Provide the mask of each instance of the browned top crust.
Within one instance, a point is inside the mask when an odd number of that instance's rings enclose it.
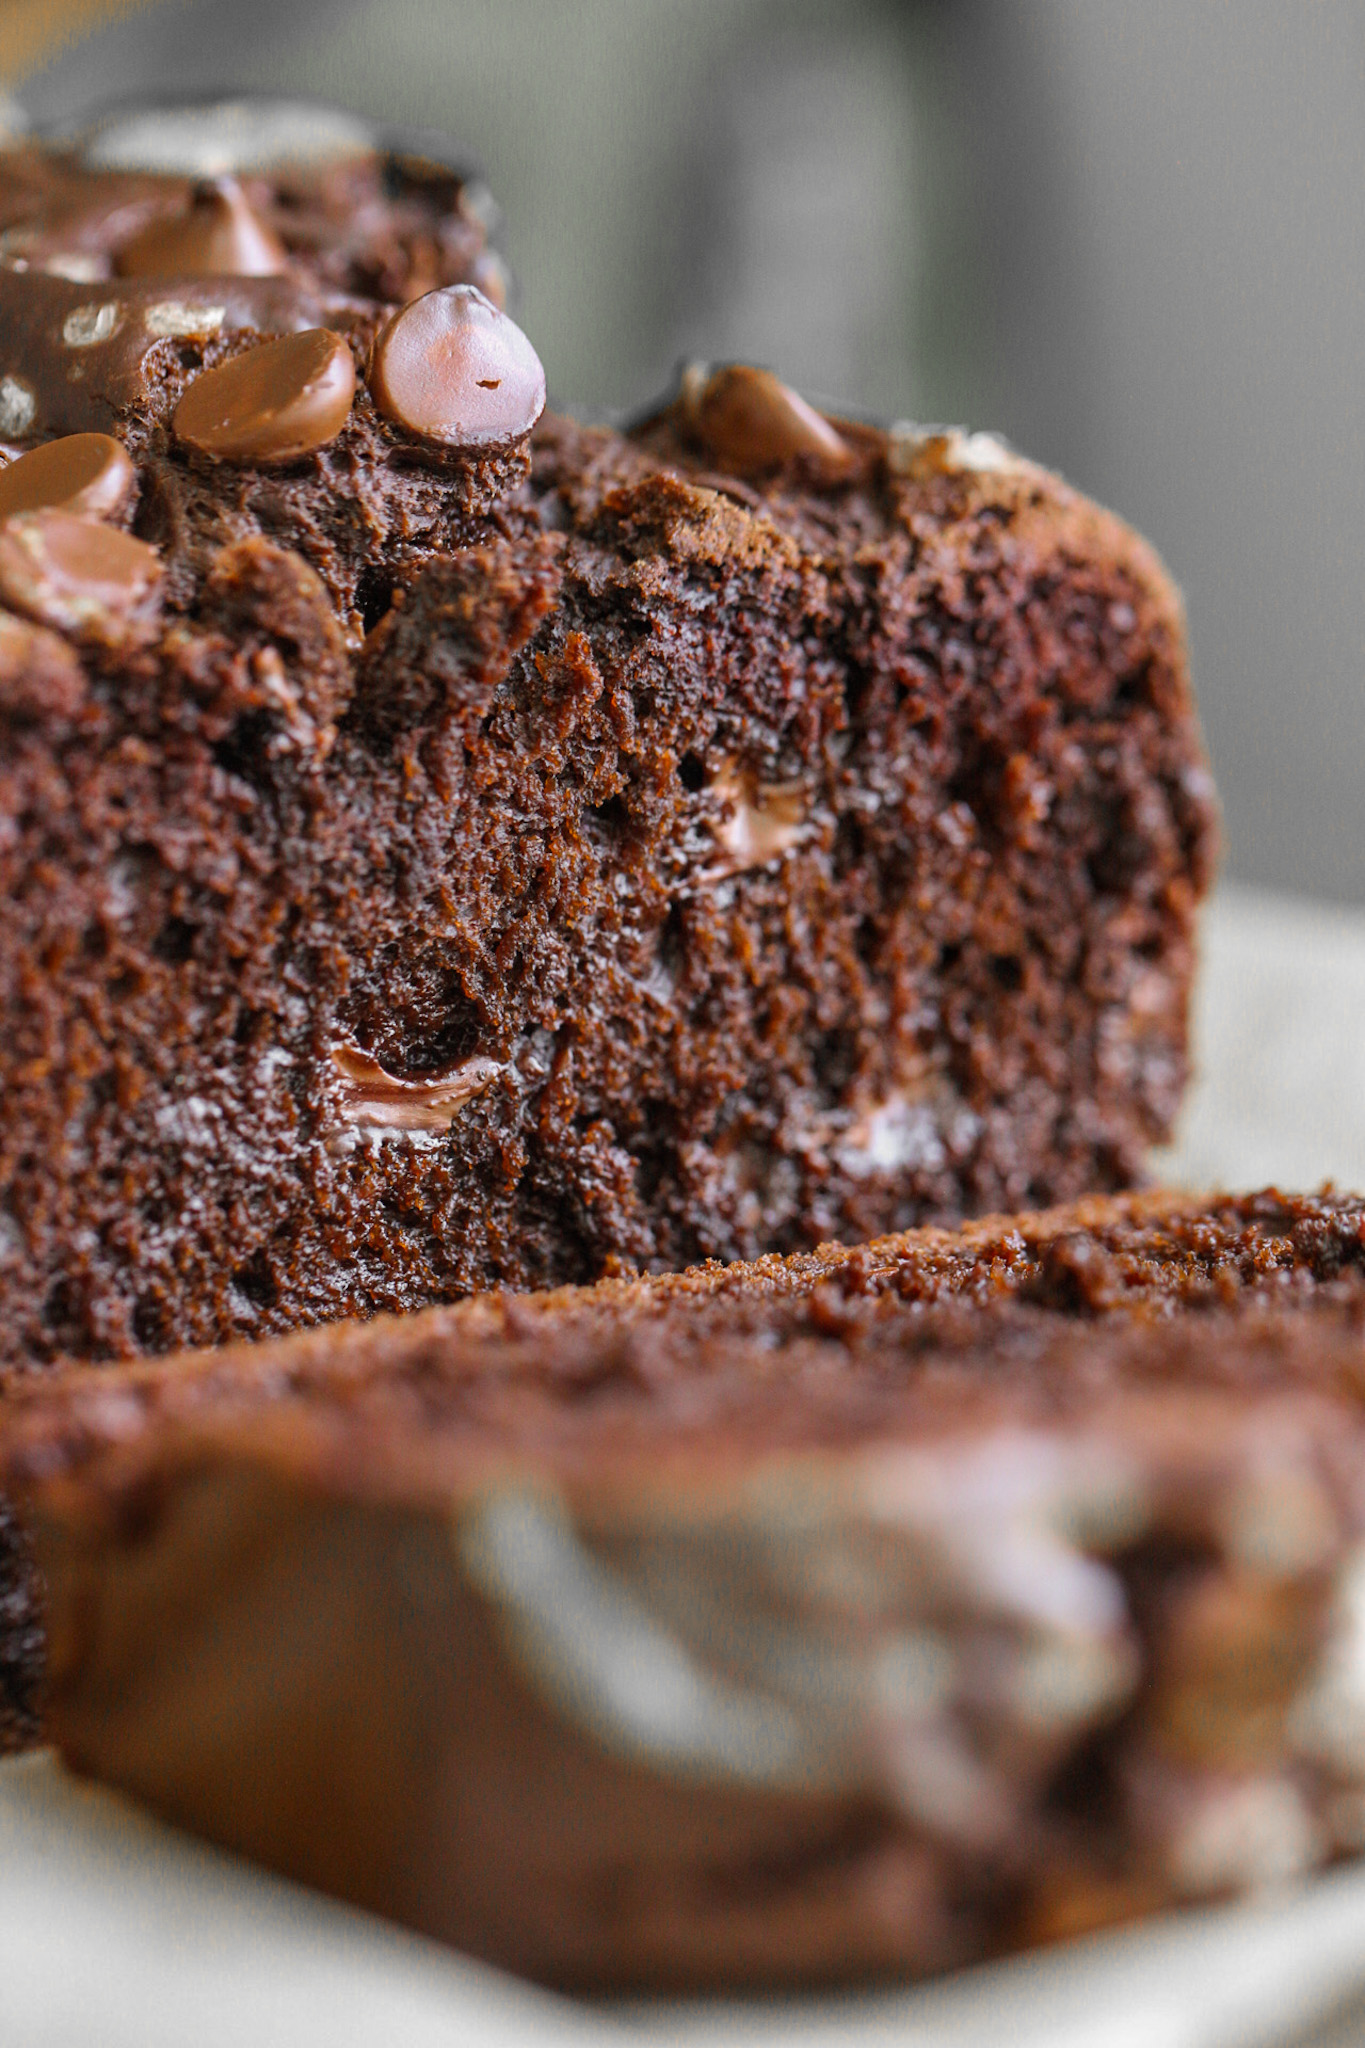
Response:
[[[731,1466],[771,1454],[953,1436],[1031,1424],[1072,1429],[1154,1390],[1252,1405],[1298,1395],[1339,1405],[1354,1417],[1342,1456],[1361,1464],[1357,1414],[1365,1391],[1365,1199],[1329,1191],[1310,1197],[1268,1191],[1213,1198],[1167,1191],[1087,1199],[1059,1208],[739,1264],[520,1295],[488,1294],[445,1308],[102,1371],[14,1378],[3,1386],[6,1475],[23,1490],[130,1471],[202,1439],[253,1445],[362,1495],[476,1488],[511,1463],[597,1484],[614,1470]]]

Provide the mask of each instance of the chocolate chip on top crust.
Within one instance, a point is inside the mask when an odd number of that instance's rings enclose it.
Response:
[[[355,367],[346,339],[328,329],[313,329],[267,341],[198,376],[187,388],[173,412],[174,432],[183,443],[218,460],[256,464],[290,460],[323,447],[343,428],[355,394]]]
[[[63,510],[53,509],[17,515],[0,526],[0,600],[28,618],[78,637],[113,643],[142,637],[152,627],[162,570],[157,550],[121,531]]]
[[[52,726],[77,714],[87,698],[87,680],[78,654],[62,637],[40,625],[0,609],[0,723],[11,726],[42,723]]]
[[[291,277],[109,280],[93,285],[46,274],[0,268],[0,440],[37,442],[90,430],[114,435],[138,458],[154,423],[165,409],[163,392],[231,337],[246,331],[262,336],[375,321],[375,309],[333,293],[319,292]]]
[[[684,375],[679,405],[685,425],[721,466],[742,475],[761,472],[800,459],[825,478],[839,477],[853,467],[854,454],[833,426],[792,389],[767,370],[736,363],[710,373],[695,368]]]
[[[127,451],[114,437],[99,433],[79,433],[50,441],[24,453],[0,472],[0,520],[19,513],[58,508],[94,519],[117,516],[127,505],[136,487],[136,472]]]
[[[396,313],[376,337],[368,381],[379,412],[413,434],[454,448],[474,450],[504,447],[528,435],[545,406],[545,374],[536,352],[520,328],[472,286],[451,286],[429,293]]]
[[[120,276],[263,276],[284,274],[290,266],[282,240],[254,213],[237,179],[225,176],[205,181],[194,189],[187,212],[154,222],[116,250],[114,267]]]
[[[479,178],[441,135],[402,135],[263,96],[197,106],[121,108],[84,129],[0,155],[0,454],[87,432],[117,439],[137,469],[136,511],[119,516],[162,554],[167,611],[191,611],[218,550],[256,532],[300,552],[321,576],[353,645],[431,552],[457,545],[523,485],[531,462],[523,435],[446,439],[444,416],[429,434],[381,415],[367,391],[353,404],[355,367],[368,359],[377,331],[400,304],[458,282],[486,282],[501,297],[507,277],[487,246],[498,213]],[[308,342],[261,359],[253,353],[271,338],[322,329],[339,338],[321,364],[307,362]],[[300,370],[301,391],[255,388],[259,368]],[[476,394],[487,406],[502,380],[495,375]],[[536,405],[544,382],[532,355]]]

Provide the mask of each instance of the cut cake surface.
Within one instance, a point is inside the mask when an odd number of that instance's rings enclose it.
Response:
[[[1129,1184],[1169,1125],[1183,1087],[1195,913],[1213,866],[1214,803],[1188,686],[1179,600],[1152,552],[1119,521],[987,437],[827,422],[759,373],[713,372],[628,436],[552,418],[495,446],[445,445],[394,421],[370,388],[376,335],[394,311],[315,208],[313,252],[287,249],[279,275],[184,278],[116,274],[129,219],[87,170],[80,204],[33,201],[33,149],[0,158],[0,215],[19,212],[32,254],[0,269],[0,322],[13,454],[80,432],[114,436],[135,464],[134,494],[106,523],[154,549],[154,590],[132,615],[58,602],[0,547],[0,1339],[7,1361],[124,1356],[419,1305],[494,1285],[529,1287],[764,1253]],[[176,431],[183,395],[275,338],[321,327],[343,338],[358,379],[354,405],[331,439],[293,459],[214,459]],[[72,278],[62,237],[115,274]]]

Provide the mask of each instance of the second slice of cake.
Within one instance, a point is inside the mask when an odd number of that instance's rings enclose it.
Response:
[[[786,1985],[939,1969],[1140,1913],[1281,1884],[1365,1843],[1365,1283],[1359,1198],[1136,1196],[677,1277],[482,1301],[269,1343],[11,1386],[3,1455],[46,1572],[48,1735],[71,1763],[222,1843],[510,1968],[581,1987]],[[0,1634],[15,1702],[37,1680],[37,1644]],[[34,1589],[11,1571],[0,1584],[15,1618]]]

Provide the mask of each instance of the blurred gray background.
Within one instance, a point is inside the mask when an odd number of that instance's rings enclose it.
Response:
[[[1227,813],[1230,871],[1283,890],[1365,901],[1365,5],[1340,0],[709,0],[145,0],[141,9],[76,39],[19,85],[26,108],[42,120],[144,88],[248,85],[315,92],[384,116],[445,126],[481,158],[507,213],[506,245],[522,283],[517,313],[545,358],[554,402],[592,415],[624,410],[664,386],[680,354],[755,359],[844,409],[991,426],[1118,508],[1154,539],[1186,592],[1201,705]]]

